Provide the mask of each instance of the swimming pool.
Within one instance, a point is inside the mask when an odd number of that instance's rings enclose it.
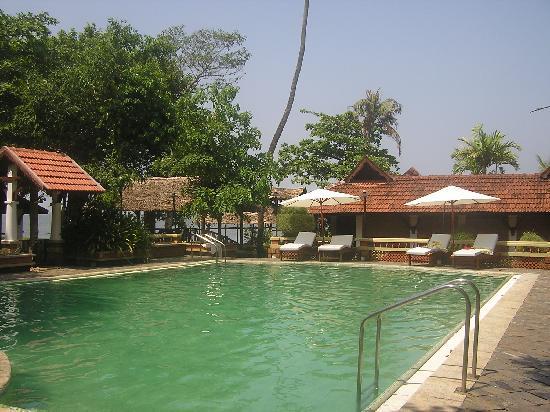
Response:
[[[454,274],[401,268],[355,267],[338,265],[234,264],[212,265],[97,279],[82,279],[69,281],[0,285],[0,350],[6,351],[12,363],[12,380],[0,403],[14,406],[62,411],[72,410],[303,411],[354,410],[358,328],[360,320],[370,312],[404,297],[458,277]],[[387,387],[463,319],[463,303],[452,293],[436,295],[385,316],[381,358],[381,386]],[[484,298],[501,285],[505,277],[468,277],[474,279]],[[372,370],[372,357],[367,350],[365,371]],[[373,337],[373,329],[367,329],[367,337]],[[368,372],[364,382],[368,385]]]

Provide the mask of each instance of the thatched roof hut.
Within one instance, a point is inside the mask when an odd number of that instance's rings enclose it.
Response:
[[[280,200],[278,201],[287,200],[291,198],[299,196],[305,193],[305,188],[277,188],[273,187],[271,193],[270,198],[274,200],[275,199]]]
[[[171,177],[167,178],[157,177],[152,177],[144,180],[135,182],[125,189],[122,194],[122,204],[123,210],[134,211],[145,211],[149,212],[154,211],[172,211],[173,209],[180,210],[184,204],[190,201],[189,197],[182,194],[183,190],[190,185],[190,178],[186,177]]]
[[[243,212],[243,222],[246,224],[251,224],[258,225],[258,212]],[[238,214],[232,214],[226,213],[222,218],[222,224],[233,225],[238,225],[240,220]],[[265,208],[264,219],[264,223],[267,224],[276,223],[276,216],[273,211],[271,207]],[[213,224],[217,223],[216,219],[208,218],[207,221],[208,223]]]
[[[173,210],[174,206],[174,194],[175,196],[175,209],[180,210],[183,205],[191,200],[190,197],[182,195],[183,190],[189,187],[191,183],[191,179],[187,177],[172,177],[168,178],[158,177],[152,177],[141,181],[135,182],[125,189],[122,194],[122,204],[123,210],[133,211],[162,212],[169,212]],[[270,198],[279,201],[289,199],[293,197],[301,195],[305,192],[305,188],[273,188]],[[250,224],[257,224],[258,221],[257,212],[244,212],[244,222]],[[237,225],[239,222],[239,217],[234,214],[225,214],[222,221],[225,224],[233,224]],[[266,208],[265,215],[265,223],[275,223],[275,215],[272,208]],[[217,222],[214,218],[206,220],[211,223]]]

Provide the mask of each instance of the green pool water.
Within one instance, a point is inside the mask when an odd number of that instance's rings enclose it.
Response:
[[[430,271],[330,265],[213,264],[196,267],[106,278],[53,282],[0,285],[0,350],[6,351],[12,363],[12,380],[6,392],[0,396],[0,404],[57,411],[341,411],[354,411],[358,332],[360,320],[371,311],[459,276]],[[386,388],[464,318],[464,304],[453,291],[425,299],[384,316],[381,361],[381,384]],[[486,297],[504,282],[504,277],[471,277]],[[371,376],[374,323],[367,330],[367,346],[364,384],[368,386]]]

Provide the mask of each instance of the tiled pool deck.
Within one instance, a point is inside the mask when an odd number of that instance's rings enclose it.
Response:
[[[550,272],[539,270],[506,270],[493,271],[485,270],[481,274],[504,273],[519,274],[512,281],[513,285],[508,292],[499,297],[498,303],[481,321],[479,342],[478,371],[481,375],[477,381],[468,380],[468,393],[463,394],[456,391],[460,386],[462,347],[461,340],[454,349],[443,350],[442,359],[431,359],[381,407],[380,411],[402,410],[407,411],[480,411],[503,410],[509,411],[550,410]],[[195,264],[201,264],[199,260],[191,261],[174,260],[168,261],[112,268],[93,269],[73,268],[47,268],[21,274],[0,274],[0,281],[34,280],[39,281],[47,279],[59,281],[77,277],[99,277],[131,272],[158,270]],[[342,264],[369,265],[373,263],[354,262]],[[239,259],[243,262],[258,262],[258,259],[250,260]],[[279,262],[267,258],[265,262]],[[0,407],[0,412],[11,410]]]

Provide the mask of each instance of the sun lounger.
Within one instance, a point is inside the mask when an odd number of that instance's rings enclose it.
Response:
[[[474,260],[476,268],[479,269],[481,260],[492,256],[498,239],[498,234],[478,234],[475,240],[472,248],[463,248],[453,253],[451,257],[453,266],[455,265],[456,259],[467,261]]]
[[[406,253],[408,257],[408,264],[411,265],[413,257],[418,256],[429,256],[429,264],[433,264],[436,256],[446,253],[452,235],[446,234],[432,234],[431,238],[425,247],[417,247],[407,250]]]
[[[327,253],[339,253],[339,260],[342,261],[343,254],[351,251],[352,246],[353,242],[353,235],[335,235],[337,236],[332,236],[330,244],[322,245],[318,247],[319,261],[321,261],[323,256]]]
[[[299,232],[296,238],[293,243],[288,243],[280,246],[280,259],[283,260],[284,258],[289,259],[297,260],[305,257],[308,253],[313,255],[313,244],[315,240],[316,234],[313,232]]]

